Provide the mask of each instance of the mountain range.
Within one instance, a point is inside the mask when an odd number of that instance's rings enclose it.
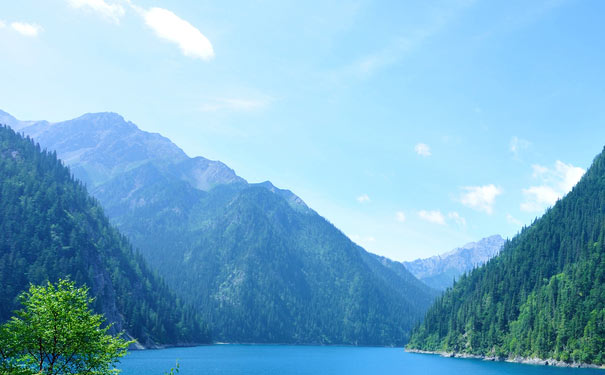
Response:
[[[384,260],[362,249],[290,191],[277,188],[269,182],[248,183],[223,163],[199,157],[190,158],[167,138],[142,131],[134,124],[113,113],[87,114],[75,119],[58,123],[21,121],[2,111],[0,120],[37,141],[43,147],[56,153],[99,201],[110,219],[180,298],[193,304],[210,327],[214,340],[232,342],[301,343],[375,345],[401,345],[408,341],[410,331],[419,321],[438,293],[418,280],[402,266],[394,267]]]
[[[446,253],[428,258],[415,260],[408,262],[403,262],[406,268],[415,276],[429,286],[438,290],[444,290],[452,286],[455,280],[463,274],[475,268],[484,264],[490,259],[498,254],[505,241],[500,235],[494,235],[482,239],[476,242],[471,242],[461,247]]]

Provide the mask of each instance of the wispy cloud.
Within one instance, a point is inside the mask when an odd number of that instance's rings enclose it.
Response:
[[[356,198],[359,203],[366,203],[370,202],[370,197],[366,194],[362,194]]]
[[[39,33],[43,30],[42,27],[36,24],[20,22],[12,22],[10,25],[12,29],[21,34],[25,36],[31,37],[35,37],[39,35]]]
[[[474,0],[451,1],[452,6],[441,8],[430,13],[426,21],[414,29],[403,35],[397,36],[388,44],[384,47],[357,59],[342,68],[333,75],[337,79],[347,79],[351,77],[365,77],[370,76],[379,70],[395,64],[419,47],[432,37],[440,32],[444,29],[465,9],[473,4]]]
[[[273,100],[269,98],[257,99],[231,98],[213,98],[207,100],[200,108],[201,111],[206,112],[212,112],[224,110],[239,111],[251,111],[263,109],[269,105]]]
[[[418,211],[418,215],[421,219],[431,223],[437,224],[444,225],[446,224],[444,215],[439,211],[437,210],[430,211],[424,210],[420,210],[422,211]]]
[[[517,226],[521,226],[522,224],[522,222],[514,217],[509,213],[506,216],[506,218],[509,223]]]
[[[120,20],[125,14],[125,10],[121,4],[115,3],[108,3],[103,0],[67,0],[70,5],[75,8],[80,9],[86,9],[97,13],[109,20],[118,24]]]
[[[502,193],[501,189],[492,184],[481,186],[473,186],[461,187],[464,192],[459,198],[459,202],[466,206],[479,211],[485,212],[488,214],[492,214],[496,197]]]
[[[0,20],[0,28],[4,28],[6,27],[6,23],[4,21]]]
[[[515,156],[513,157],[518,158],[520,152],[521,152],[529,148],[531,144],[532,143],[527,140],[523,139],[516,136],[513,136],[510,141],[509,148],[510,152]]]
[[[521,210],[528,212],[539,212],[552,205],[560,198],[572,189],[585,173],[584,169],[557,160],[553,168],[549,168],[541,165],[533,165],[533,177],[541,182],[539,185],[531,186],[522,190],[526,200],[520,206]]]
[[[213,46],[207,38],[195,27],[185,20],[181,18],[174,13],[166,9],[154,7],[148,10],[144,10],[141,12],[147,26],[151,28],[159,38],[172,42],[178,45],[184,55],[189,57],[201,59],[207,61],[215,57]]]
[[[461,228],[466,227],[467,223],[465,218],[461,216],[457,211],[450,212],[446,215],[439,210],[421,210],[417,212],[419,218],[425,221],[435,224],[444,225],[448,225],[448,221],[454,223]]]
[[[427,157],[432,155],[430,148],[427,144],[421,143],[419,143],[415,145],[414,149],[417,154],[424,157]]]
[[[465,218],[461,216],[458,212],[451,212],[449,213],[448,214],[448,218],[453,221],[459,226],[462,227],[466,227],[466,222]]]
[[[404,212],[400,211],[397,211],[395,215],[395,219],[399,222],[405,222],[406,220],[406,216]]]

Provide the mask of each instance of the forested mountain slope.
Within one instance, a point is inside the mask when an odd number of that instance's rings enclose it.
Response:
[[[540,218],[505,245],[499,255],[480,268],[463,277],[434,304],[427,314],[425,320],[414,332],[408,348],[435,351],[447,351],[506,357],[527,357],[552,358],[567,362],[605,364],[605,153],[601,153],[578,184]]]
[[[488,260],[497,255],[505,241],[500,235],[495,235],[481,239],[476,242],[472,242],[444,254],[402,263],[415,276],[432,288],[439,290],[444,290],[453,285],[453,283],[460,275],[486,263]]]
[[[213,330],[213,337],[218,341],[241,342],[350,344],[401,345],[407,341],[411,329],[426,311],[436,294],[404,269],[395,272],[355,244],[290,191],[276,188],[269,182],[251,185],[222,163],[201,158],[189,158],[166,138],[141,131],[117,114],[87,114],[77,119],[55,124],[12,121],[26,134],[30,134],[73,166],[75,175],[87,182],[111,219],[142,253],[149,262],[182,297],[193,301]],[[154,145],[159,143],[163,152],[154,152]]]
[[[28,288],[29,283],[38,284],[68,277],[80,285],[87,285],[96,299],[94,309],[107,317],[108,321],[114,323],[116,332],[124,330],[144,345],[202,343],[209,341],[208,332],[196,310],[181,303],[162,281],[150,270],[141,256],[134,253],[128,241],[108,221],[98,203],[88,195],[84,186],[73,179],[70,172],[53,153],[44,152],[29,139],[25,139],[3,125],[0,129],[0,321],[7,320],[18,307],[17,295]]]

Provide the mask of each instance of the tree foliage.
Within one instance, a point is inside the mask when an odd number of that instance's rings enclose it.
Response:
[[[56,375],[77,374],[104,375],[118,371],[113,368],[120,357],[126,355],[126,349],[131,342],[109,334],[110,325],[104,325],[104,318],[90,310],[89,306],[94,300],[88,296],[87,287],[77,288],[74,282],[61,280],[55,285],[49,283],[45,286],[30,286],[29,291],[21,294],[19,298],[23,306],[9,321],[0,327],[0,348],[1,372],[7,374],[24,374]]]

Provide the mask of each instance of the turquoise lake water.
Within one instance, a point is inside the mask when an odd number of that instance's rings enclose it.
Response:
[[[605,375],[605,370],[557,368],[556,367],[527,365],[469,359],[444,358],[439,356],[407,353],[400,348],[342,347],[255,345],[214,345],[189,348],[176,348],[131,352],[124,358],[119,366],[123,375],[162,375],[179,361],[181,370],[179,375],[233,375],[238,374],[261,375],[346,375],[367,374],[388,375],[392,374],[405,375],[447,374],[474,375],[500,375],[509,374],[532,375],[587,375],[592,374]]]

